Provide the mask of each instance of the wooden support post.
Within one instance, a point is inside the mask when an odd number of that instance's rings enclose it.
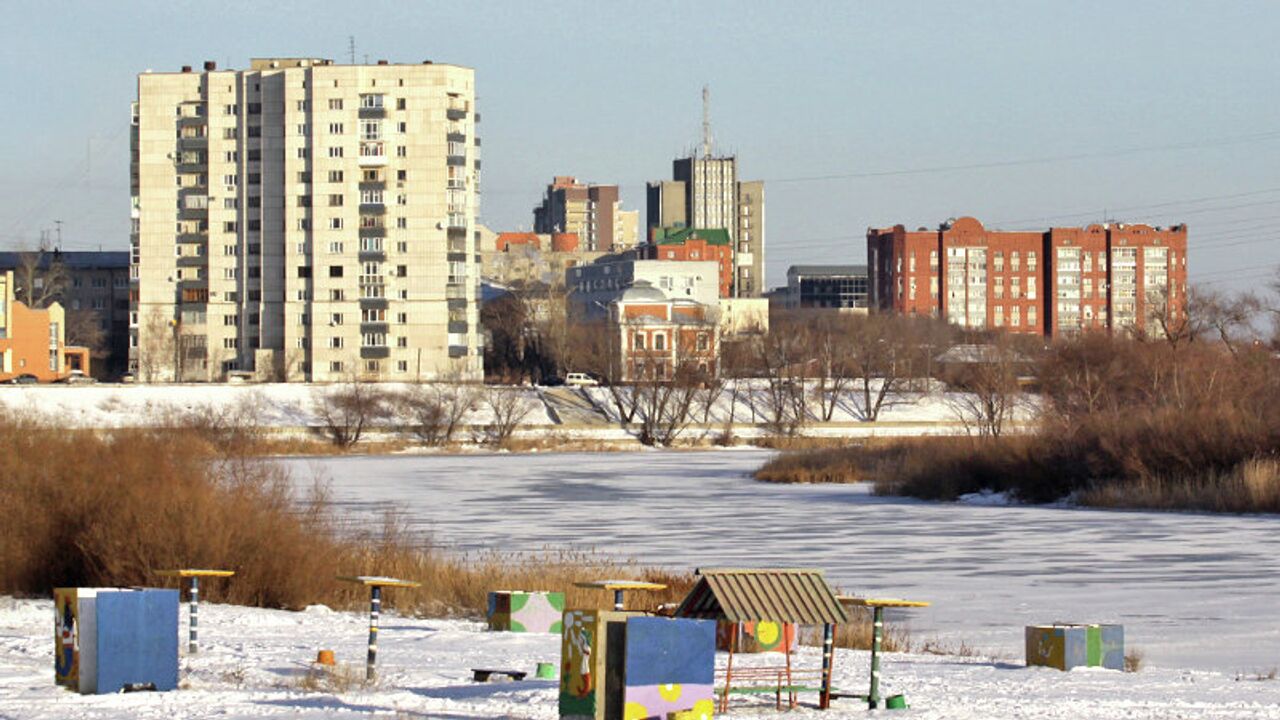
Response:
[[[795,709],[797,696],[793,688],[794,684],[792,679],[791,666],[791,650],[787,645],[785,637],[785,626],[783,626],[783,643],[785,659],[785,666],[786,680],[788,688],[789,705],[789,709]]]
[[[720,710],[722,713],[727,712],[732,679],[732,672],[733,658],[737,642],[737,638],[739,630],[739,623],[733,623],[729,644],[728,658],[725,681],[725,685],[722,697]]]
[[[375,681],[377,676],[376,665],[378,631],[381,597],[381,586],[371,584],[370,624],[368,645],[366,679],[370,682]]]
[[[824,627],[823,632],[821,689],[819,703],[819,708],[824,710],[829,709],[831,696],[834,653],[834,626],[828,622]]]

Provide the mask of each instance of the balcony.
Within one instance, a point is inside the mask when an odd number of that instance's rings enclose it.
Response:
[[[459,132],[447,132],[446,137],[447,141],[452,142],[464,143],[466,139],[465,133]]]
[[[367,323],[363,322],[360,325],[360,331],[362,334],[369,333],[380,333],[386,335],[389,331],[389,325],[384,322],[380,323],[376,322]]]
[[[454,358],[465,357],[467,354],[467,346],[450,345],[448,348],[448,354],[450,358]]]
[[[358,258],[360,262],[371,261],[375,261],[384,262],[387,257],[385,250],[381,249],[361,249],[358,253]]]
[[[465,109],[457,108],[448,108],[446,111],[446,118],[450,120],[461,120],[466,118],[467,112]]]
[[[385,166],[388,162],[385,143],[379,141],[361,141],[359,149],[358,165],[362,167],[378,167]]]
[[[203,267],[207,266],[207,256],[201,255],[184,255],[176,258],[176,266],[185,268],[192,267]]]
[[[178,147],[182,150],[202,150],[207,149],[208,141],[207,135],[196,135],[194,136],[179,136],[178,141]]]
[[[361,202],[359,209],[362,217],[375,216],[381,216],[386,214],[386,207],[384,203],[380,202]]]
[[[358,117],[363,119],[366,118],[386,118],[386,110],[384,106],[372,107],[367,107],[363,105],[358,109]]]
[[[385,359],[390,357],[390,349],[385,346],[372,346],[370,347],[361,347],[360,352],[361,359]]]
[[[468,296],[466,285],[463,283],[448,283],[446,287],[446,298],[449,300],[466,300]]]
[[[468,324],[464,321],[450,321],[448,324],[448,332],[451,334],[461,334],[465,335],[468,331]]]
[[[385,190],[386,186],[385,177],[373,180],[361,180],[358,185],[359,190]]]
[[[361,309],[379,309],[386,310],[389,306],[389,301],[384,297],[361,297],[359,300],[359,305]]]
[[[466,155],[457,155],[451,154],[446,157],[446,161],[447,165],[460,167],[466,165]]]
[[[465,252],[449,252],[446,257],[447,261],[452,262],[466,262],[467,256]]]
[[[358,237],[363,238],[385,238],[387,234],[386,226],[381,225],[376,226],[361,226],[358,230]]]

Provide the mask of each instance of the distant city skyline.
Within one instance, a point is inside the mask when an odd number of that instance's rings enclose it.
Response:
[[[701,138],[701,87],[709,84],[716,150],[738,156],[741,177],[764,180],[768,195],[768,286],[782,285],[789,264],[864,264],[867,226],[933,227],[952,216],[973,215],[990,227],[1039,229],[1104,220],[1188,225],[1190,281],[1232,290],[1275,277],[1280,266],[1280,66],[1269,35],[1280,23],[1280,4],[1268,2],[995,3],[978,6],[941,3],[652,3],[634,7],[592,3],[426,5],[323,3],[231,4],[212,14],[191,3],[140,2],[121,8],[86,2],[24,7],[20,25],[11,21],[0,54],[0,87],[13,108],[1,118],[0,250],[33,244],[60,219],[66,249],[128,249],[128,113],[138,73],[217,61],[220,67],[247,68],[250,57],[297,56],[349,61],[352,36],[356,61],[448,62],[475,68],[484,156],[481,221],[495,230],[529,229],[548,177],[560,175],[620,186],[623,208],[643,210],[646,182],[669,176],[672,160],[697,148]]]

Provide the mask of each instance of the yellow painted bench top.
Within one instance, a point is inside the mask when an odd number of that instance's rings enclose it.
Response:
[[[865,598],[849,596],[838,596],[838,600],[844,604],[856,606],[871,607],[927,607],[932,604],[927,601],[916,601],[892,598]]]
[[[226,570],[204,569],[176,569],[172,570],[161,570],[155,572],[162,576],[188,578],[186,577],[229,577],[234,575],[236,571]]]
[[[597,581],[575,582],[576,587],[594,589],[617,590],[661,590],[666,589],[667,585],[642,581],[620,580],[603,580]]]
[[[337,576],[338,580],[360,584],[367,586],[397,587],[416,588],[421,586],[420,582],[412,581],[389,577],[381,576]]]

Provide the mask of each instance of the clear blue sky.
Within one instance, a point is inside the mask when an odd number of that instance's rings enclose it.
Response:
[[[254,56],[321,56],[345,62],[352,34],[358,59],[418,62],[426,58],[476,67],[484,146],[483,222],[496,229],[527,227],[544,185],[556,173],[621,185],[626,206],[643,210],[644,182],[670,176],[670,161],[698,141],[701,85],[711,85],[713,125],[719,148],[737,153],[743,178],[767,180],[768,281],[779,284],[789,263],[863,262],[867,225],[930,225],[962,213],[1010,229],[1113,219],[1190,225],[1192,279],[1234,288],[1275,275],[1280,262],[1280,3],[1274,2],[700,2],[509,2],[41,3],[9,4],[0,39],[0,248],[33,242],[60,218],[66,248],[128,247],[128,114],[138,72],[217,60],[221,67],[245,67]]]

